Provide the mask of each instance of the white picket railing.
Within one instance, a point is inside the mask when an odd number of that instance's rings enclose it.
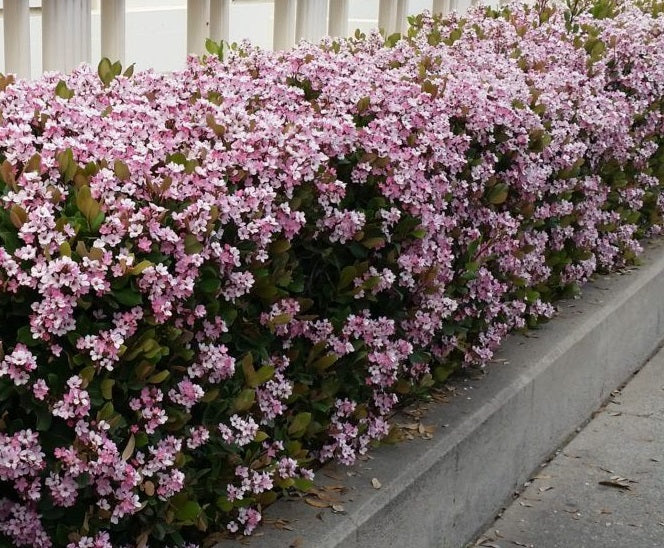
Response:
[[[91,62],[91,26],[92,0],[3,0],[2,5],[4,36],[5,72],[15,73],[22,77],[31,77],[31,45],[30,16],[41,14],[41,49],[42,71],[54,70],[67,71],[81,62]],[[301,39],[316,40],[327,34],[334,36],[346,35],[349,31],[349,2],[365,0],[273,0],[273,49],[286,49]],[[231,3],[250,3],[258,0],[186,0],[186,40],[188,53],[200,54],[205,51],[205,40],[209,37],[216,41],[229,40],[231,25]],[[126,5],[125,0],[96,0],[95,5],[99,10],[101,33],[101,56],[125,63]],[[409,0],[379,0],[377,18],[378,24],[388,35],[406,28]],[[445,13],[458,8],[458,0],[431,0],[430,7],[434,13]]]

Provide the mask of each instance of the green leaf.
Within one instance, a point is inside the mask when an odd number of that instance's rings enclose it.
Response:
[[[95,217],[90,220],[90,226],[91,230],[95,232],[99,230],[105,219],[105,215],[104,213],[100,211]]]
[[[305,492],[309,491],[313,487],[314,483],[313,481],[306,478],[294,478],[293,477],[294,481],[293,485],[299,490]]]
[[[10,211],[10,222],[19,230],[28,219],[27,213],[21,206],[13,205]]]
[[[131,175],[127,165],[123,162],[117,159],[114,164],[114,172],[116,176],[119,180],[124,181],[129,180]]]
[[[142,304],[143,300],[141,293],[134,289],[130,287],[126,287],[115,291],[112,294],[115,299],[119,304],[132,307]]]
[[[124,71],[123,76],[129,78],[133,75],[135,66],[135,63],[133,63]]]
[[[151,266],[153,266],[153,263],[147,260],[143,260],[129,270],[130,274],[136,276],[136,275],[140,275],[144,270]]]
[[[200,506],[197,502],[190,500],[186,500],[185,502],[179,505],[176,508],[175,516],[177,520],[182,521],[192,521],[196,519],[202,510]]]
[[[195,235],[191,234],[186,234],[184,241],[184,248],[186,254],[191,255],[199,253],[204,248],[203,244],[199,241]]]
[[[401,34],[397,32],[392,34],[388,36],[384,44],[388,47],[393,47],[398,43],[401,38]]]
[[[269,365],[265,365],[258,369],[249,382],[249,386],[253,388],[257,387],[272,378],[276,370],[274,366]]]
[[[368,96],[364,96],[358,101],[356,106],[358,113],[362,114],[363,113],[370,107],[371,101],[370,97]]]
[[[295,416],[291,422],[288,429],[289,434],[295,437],[300,437],[304,432],[310,423],[312,419],[312,414],[309,412],[302,412]]]
[[[276,316],[269,321],[269,325],[273,327],[278,326],[285,325],[292,321],[293,317],[293,314],[283,313],[285,314],[280,314]]]
[[[253,366],[253,356],[251,352],[249,352],[241,359],[241,367],[247,384],[251,383],[256,374],[256,372]]]
[[[209,278],[204,280],[200,283],[198,287],[203,293],[214,294],[218,292],[221,288],[221,281],[217,278]]]
[[[313,362],[313,367],[320,372],[328,368],[336,362],[339,358],[338,354],[331,353],[324,356]]]
[[[163,382],[170,376],[170,372],[168,370],[164,370],[151,376],[147,379],[147,382],[151,384],[159,384]]]
[[[39,345],[40,341],[37,339],[33,338],[33,336],[29,326],[21,326],[17,331],[17,341],[22,343],[29,347],[33,347]]]
[[[271,244],[270,249],[271,253],[276,254],[283,254],[291,248],[291,242],[286,239],[280,239]]]
[[[433,373],[434,379],[438,382],[442,382],[448,378],[455,370],[454,366],[450,364],[438,367],[435,368]]]
[[[102,82],[107,86],[111,83],[115,76],[114,68],[111,62],[108,58],[102,58],[98,66],[98,74]]]
[[[115,411],[113,404],[109,401],[101,408],[97,415],[97,420],[103,420],[107,421],[114,415]]]
[[[498,205],[504,203],[507,199],[509,191],[509,186],[505,183],[499,183],[489,188],[486,193],[486,198],[490,203],[494,205]]]
[[[66,183],[73,180],[78,168],[74,159],[72,150],[69,148],[64,151],[57,153],[56,158],[58,164],[58,168]]]
[[[20,241],[15,231],[7,229],[0,228],[0,239],[4,248],[7,252],[12,253],[19,247]]]
[[[361,242],[364,247],[371,249],[376,249],[383,246],[385,243],[385,238],[381,237],[371,237],[365,239]]]
[[[86,185],[81,187],[76,194],[76,204],[78,208],[83,214],[91,226],[96,220],[97,224],[98,229],[104,219],[103,218],[99,219],[98,217],[101,211],[100,205],[92,196],[90,188]]]
[[[233,503],[229,501],[227,497],[223,496],[219,496],[216,502],[217,507],[221,509],[222,511],[226,512],[230,512],[233,508],[234,507]]]
[[[141,448],[139,447],[143,447],[148,444],[149,440],[148,435],[144,432],[140,432],[135,435],[136,447]]]
[[[268,434],[266,432],[262,431],[258,431],[254,439],[255,442],[260,442],[264,441],[269,438]]]
[[[218,47],[216,42],[213,40],[209,38],[207,38],[205,42],[205,47],[208,52],[209,53],[213,55],[217,55],[218,51]]]
[[[342,269],[337,286],[339,290],[343,289],[349,286],[357,276],[357,269],[353,266],[347,266]]]
[[[251,408],[255,401],[255,390],[251,388],[248,388],[241,391],[239,395],[237,396],[233,402],[233,407],[234,411],[245,411]]]
[[[53,414],[48,410],[40,407],[36,409],[37,420],[36,427],[37,431],[45,432],[49,430],[51,426]]]
[[[94,365],[89,365],[79,371],[78,375],[83,381],[83,385],[84,387],[91,383],[94,378],[97,371]]]
[[[224,44],[223,40],[218,43],[208,37],[205,42],[205,47],[208,53],[212,55],[216,55],[218,58],[223,60],[224,50]]]
[[[115,383],[115,379],[104,379],[101,383],[101,393],[103,398],[107,400],[112,400],[112,389]]]
[[[66,84],[62,79],[56,84],[55,92],[56,96],[67,100],[71,99],[74,95],[74,91],[68,88]]]

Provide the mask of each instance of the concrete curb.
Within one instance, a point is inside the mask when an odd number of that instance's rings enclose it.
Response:
[[[645,363],[664,339],[664,246],[648,245],[640,267],[626,275],[616,274],[599,278],[585,288],[581,300],[562,302],[560,316],[529,336],[512,336],[504,345],[499,357],[507,361],[489,365],[485,379],[464,382],[460,395],[448,404],[434,406],[422,422],[437,426],[432,440],[415,440],[392,446],[382,447],[372,453],[373,458],[350,469],[335,466],[324,468],[317,476],[322,483],[342,484],[349,489],[342,498],[345,513],[317,509],[300,502],[281,501],[266,510],[265,518],[288,520],[290,531],[265,525],[261,536],[250,540],[253,547],[343,548],[402,547],[461,547],[484,529],[521,483],[607,399],[609,395]],[[377,478],[383,485],[378,491],[371,486],[371,478]]]

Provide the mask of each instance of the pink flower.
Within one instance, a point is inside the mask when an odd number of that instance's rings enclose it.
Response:
[[[37,368],[37,362],[35,357],[25,345],[18,343],[15,347],[11,354],[5,356],[0,363],[0,377],[7,376],[13,381],[15,385],[19,386],[27,383],[31,372]]]
[[[177,388],[171,389],[168,393],[169,398],[174,402],[184,407],[188,411],[203,397],[204,393],[203,389],[197,384],[193,383],[188,379],[184,379],[177,384]]]
[[[73,376],[66,382],[69,389],[60,400],[57,401],[53,407],[52,414],[65,419],[86,417],[90,409],[90,400],[88,392],[80,388],[83,382],[81,378],[77,376]]]

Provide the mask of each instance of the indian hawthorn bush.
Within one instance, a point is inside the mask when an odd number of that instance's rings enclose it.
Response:
[[[311,44],[276,54],[241,45],[223,62],[214,56],[190,60],[185,70],[167,76],[148,71],[124,76],[107,61],[96,71],[83,65],[69,75],[50,73],[33,82],[4,77],[0,94],[0,494],[0,541],[22,546],[210,545],[227,533],[251,533],[260,520],[260,510],[284,491],[310,487],[314,462],[334,459],[348,464],[389,432],[387,417],[400,399],[418,395],[462,364],[485,363],[507,333],[553,314],[552,300],[571,295],[592,273],[631,263],[640,249],[638,238],[662,231],[664,167],[664,20],[630,6],[595,5],[591,10],[556,10],[544,4],[531,8],[514,5],[497,12],[480,8],[463,17],[415,17],[407,38],[385,42],[378,34]]]

